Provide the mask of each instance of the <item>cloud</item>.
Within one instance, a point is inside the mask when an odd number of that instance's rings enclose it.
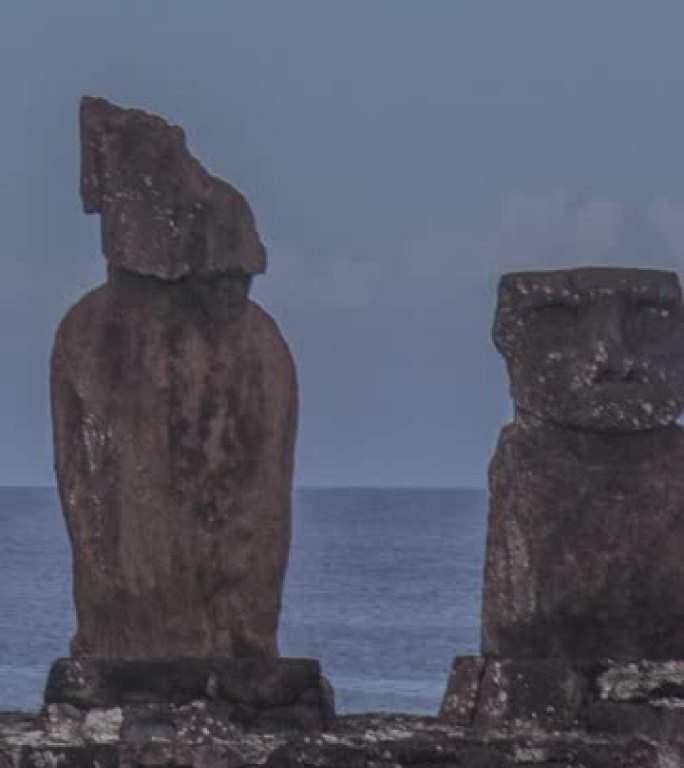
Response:
[[[604,198],[574,199],[566,193],[557,191],[539,195],[513,194],[504,199],[490,225],[474,232],[455,228],[419,235],[407,243],[395,265],[395,289],[397,296],[408,291],[422,295],[424,302],[438,305],[460,303],[469,310],[476,302],[491,301],[491,291],[500,274],[507,271],[560,268],[586,264],[616,263],[620,261],[620,244],[625,219],[623,208],[619,202]]]
[[[574,199],[566,193],[559,191],[543,195],[515,194],[503,201],[499,217],[490,231],[483,236],[483,246],[488,264],[499,270],[537,269],[572,266],[584,263],[603,263],[614,260],[623,220],[621,205],[616,201],[602,198]]]
[[[653,230],[667,251],[670,258],[674,261],[674,265],[680,268],[684,260],[684,202],[664,199],[658,199],[651,202],[646,208],[646,216]]]
[[[329,309],[355,311],[373,306],[382,290],[383,267],[379,260],[364,260],[357,255],[333,250],[323,254],[311,254],[293,247],[274,245],[269,248],[269,264],[266,276],[256,280],[254,294],[257,299],[289,307],[307,308],[316,310]]]
[[[576,215],[576,235],[575,239],[578,257],[583,259],[590,255],[593,259],[600,260],[611,259],[615,254],[615,250],[619,241],[619,236],[622,225],[622,207],[615,201],[597,198],[587,201],[578,211]]]
[[[272,248],[271,270],[258,294],[279,305],[357,311],[382,307],[399,309],[409,307],[428,310],[450,305],[455,313],[459,305],[470,309],[477,301],[491,300],[481,292],[490,291],[501,273],[508,271],[561,268],[582,265],[631,265],[678,268],[684,254],[684,202],[659,199],[635,207],[603,195],[580,198],[560,189],[536,194],[518,192],[504,198],[488,226],[477,229],[450,226],[427,232],[417,232],[397,247],[388,246],[382,254],[365,255],[361,242],[356,253],[331,250],[326,253],[308,254],[293,247]]]

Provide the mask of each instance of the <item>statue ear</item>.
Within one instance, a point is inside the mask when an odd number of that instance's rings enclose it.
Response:
[[[79,115],[81,158],[80,183],[80,192],[85,213],[101,213],[104,181],[103,175],[102,148],[101,143],[105,117],[101,108],[101,99],[85,96],[81,99]]]

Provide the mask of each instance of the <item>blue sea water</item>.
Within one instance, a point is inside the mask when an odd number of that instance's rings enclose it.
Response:
[[[335,689],[339,712],[381,711],[436,713],[445,686],[451,661],[455,655],[478,651],[481,578],[486,522],[484,492],[477,490],[373,489],[307,489],[295,493],[293,541],[281,619],[280,642],[282,655],[318,657]],[[34,709],[40,706],[46,674],[52,659],[67,654],[68,641],[74,629],[69,546],[54,488],[0,488],[0,709]]]

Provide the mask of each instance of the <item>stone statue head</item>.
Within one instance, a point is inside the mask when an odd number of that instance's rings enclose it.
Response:
[[[501,278],[493,333],[494,343],[506,360],[511,384],[511,393],[517,409],[553,423],[586,430],[612,432],[645,430],[673,424],[684,408],[684,312],[680,285],[677,274],[658,270],[622,268],[581,268],[565,270],[506,274]]]
[[[254,217],[244,197],[229,184],[209,174],[187,150],[183,130],[141,110],[123,109],[100,98],[83,97],[80,111],[81,151],[81,193],[85,212],[101,214],[103,252],[110,265],[133,272],[166,280],[174,280],[187,275],[209,275],[231,271],[252,275],[265,271],[266,254],[255,227]]]

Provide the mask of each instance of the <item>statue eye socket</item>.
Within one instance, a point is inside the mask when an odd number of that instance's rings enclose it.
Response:
[[[545,323],[573,322],[577,319],[578,313],[578,308],[571,304],[563,302],[552,302],[538,307],[534,310],[537,317]]]
[[[632,307],[626,314],[625,321],[625,330],[631,343],[636,347],[665,343],[670,339],[676,314],[675,309],[667,305],[643,303]]]
[[[669,306],[661,305],[641,304],[643,305],[637,305],[631,313],[636,322],[642,325],[647,325],[651,327],[661,326],[669,322],[673,314],[672,310]]]
[[[577,335],[579,326],[579,307],[566,302],[558,301],[552,301],[530,308],[525,324],[530,335],[528,339],[534,344],[538,343],[544,346],[551,344],[555,346],[562,347],[572,344]]]
[[[667,319],[671,313],[669,308],[660,306],[654,306],[644,305],[639,310],[641,314],[646,316],[650,319]]]

